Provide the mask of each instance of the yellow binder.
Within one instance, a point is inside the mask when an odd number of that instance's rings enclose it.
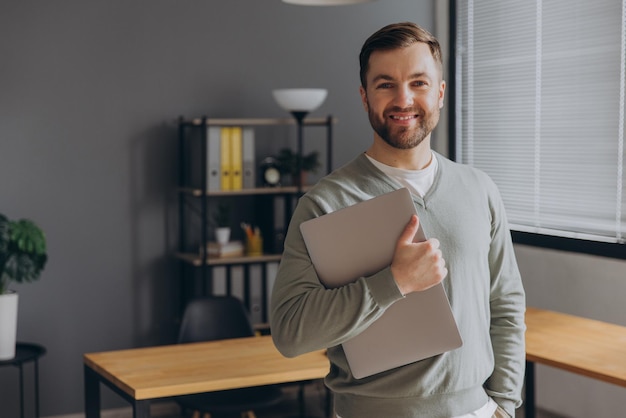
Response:
[[[220,152],[221,158],[220,162],[221,168],[221,190],[232,190],[232,174],[231,151],[231,128],[227,127],[221,127],[221,137]]]
[[[231,190],[241,190],[243,187],[243,168],[242,145],[242,127],[232,127],[230,137],[231,152],[230,156],[231,160]]]

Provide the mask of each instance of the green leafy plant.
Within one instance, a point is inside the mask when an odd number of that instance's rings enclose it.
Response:
[[[320,165],[318,152],[314,151],[301,157],[294,152],[289,148],[282,148],[276,157],[279,164],[281,173],[284,174],[288,174],[295,178],[298,174],[298,168],[305,172],[316,172]],[[301,160],[301,165],[298,164]]]
[[[230,227],[230,207],[225,203],[219,203],[216,210],[212,215],[212,220],[215,226],[220,227]]]
[[[45,233],[33,222],[26,219],[11,221],[4,215],[0,213],[0,294],[6,293],[10,282],[24,283],[34,281],[38,279],[47,261],[47,255]]]

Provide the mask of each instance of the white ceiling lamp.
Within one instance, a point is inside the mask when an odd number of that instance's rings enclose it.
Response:
[[[283,2],[296,5],[319,6],[349,5],[350,4],[366,3],[371,2],[376,0],[283,0]]]

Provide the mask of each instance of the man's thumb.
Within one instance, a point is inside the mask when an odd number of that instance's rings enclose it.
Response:
[[[419,220],[416,214],[413,214],[410,219],[398,240],[399,244],[401,242],[408,244],[412,243],[415,236],[419,228]]]

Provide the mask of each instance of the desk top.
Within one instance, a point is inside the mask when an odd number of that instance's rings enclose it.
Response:
[[[626,327],[560,313],[532,308],[527,308],[526,317],[526,359],[532,362],[544,364],[622,386],[626,386]]]
[[[291,359],[283,357],[276,349],[270,336],[262,336],[197,343],[163,346],[84,354],[84,364],[137,400],[150,399],[211,391],[324,378],[329,372],[329,362],[323,350],[302,355]]]

